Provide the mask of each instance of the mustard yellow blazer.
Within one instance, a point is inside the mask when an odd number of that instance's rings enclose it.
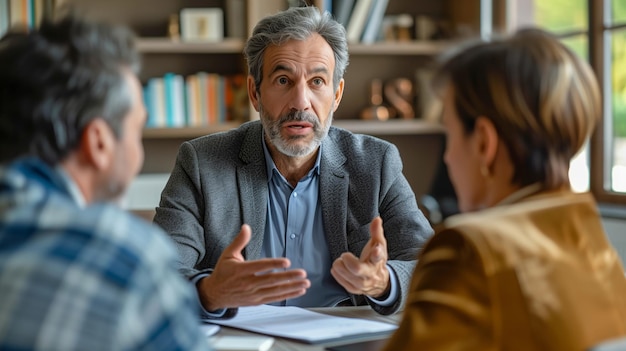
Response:
[[[451,217],[423,249],[413,276],[408,298],[401,323],[384,350],[390,351],[441,350],[584,350],[604,340],[626,335],[626,280],[620,259],[606,237],[595,202],[590,194],[576,194],[569,191],[541,192],[479,212]]]

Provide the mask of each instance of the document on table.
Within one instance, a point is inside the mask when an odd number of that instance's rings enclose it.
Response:
[[[362,319],[332,316],[307,310],[299,307],[283,307],[264,305],[251,307],[240,307],[237,314],[234,318],[226,320],[213,320],[209,322],[221,325],[245,330],[263,334],[287,338],[311,344],[327,343],[350,340],[369,339],[391,334],[398,326],[387,323]]]

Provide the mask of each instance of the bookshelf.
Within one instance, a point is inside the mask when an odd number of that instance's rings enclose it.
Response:
[[[286,8],[293,1],[283,0],[164,0],[157,3],[151,0],[57,0],[57,5],[68,5],[91,18],[129,25],[139,36],[138,46],[143,56],[143,67],[140,79],[145,84],[150,78],[162,76],[166,73],[171,72],[185,76],[202,71],[224,75],[243,74],[246,70],[242,52],[246,38],[229,36],[228,28],[234,20],[242,22],[244,37],[249,33],[260,18]],[[403,77],[415,81],[417,69],[433,64],[434,57],[455,45],[455,38],[440,40],[417,40],[413,39],[406,41],[378,41],[371,44],[349,43],[350,62],[345,75],[346,83],[343,100],[335,115],[335,125],[355,132],[374,135],[392,142],[400,149],[405,165],[405,174],[418,195],[426,192],[440,160],[443,149],[443,130],[439,124],[418,119],[410,120],[368,121],[359,119],[361,111],[369,105],[369,89],[372,78],[386,80]],[[173,128],[146,128],[144,135],[144,144],[146,156],[142,173],[168,173],[172,168],[180,142],[204,135],[228,130],[237,127],[239,121],[208,126]],[[389,15],[406,14],[415,18],[419,14],[446,21],[468,32],[479,32],[480,0],[444,0],[440,1],[418,0],[389,0],[385,13]],[[173,41],[167,37],[168,20],[171,14],[177,13],[184,8],[197,8],[202,7],[219,7],[225,10],[225,40],[210,43]],[[230,1],[237,1],[243,8],[240,14],[228,14]],[[312,0],[307,3],[323,8],[331,3],[345,0]],[[250,119],[258,118],[256,112],[250,107]]]

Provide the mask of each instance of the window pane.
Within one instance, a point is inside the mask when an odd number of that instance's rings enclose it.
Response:
[[[520,24],[532,24],[557,34],[569,34],[574,31],[587,31],[588,27],[588,5],[586,0],[552,0],[548,1],[530,0],[517,0],[516,5],[520,8],[517,8],[517,14],[524,17],[516,18],[516,22]],[[589,157],[589,146],[587,143],[583,148],[570,162],[569,176],[571,185],[573,190],[579,192],[588,191],[590,186]],[[580,34],[582,35],[569,36],[562,39],[562,42],[578,55],[584,59],[588,59],[588,34]]]
[[[567,46],[579,56],[587,61],[589,57],[588,54],[589,45],[588,42],[588,35],[577,35],[579,36],[568,37],[561,40],[561,42]]]
[[[612,0],[611,16],[610,19],[612,24],[621,24],[626,23],[626,1],[622,0]]]
[[[588,28],[588,9],[586,0],[551,0],[547,1],[534,1],[535,11],[535,23],[539,26],[551,31],[557,34],[565,32],[587,30]]]
[[[570,163],[569,176],[571,187],[575,192],[583,192],[588,191],[590,186],[589,157],[589,145],[590,144],[586,143],[582,150],[572,159]]]
[[[626,31],[616,31],[612,33],[611,44],[611,63],[610,67],[611,89],[611,103],[612,123],[613,139],[612,144],[612,162],[611,186],[613,191],[626,193],[626,64]]]

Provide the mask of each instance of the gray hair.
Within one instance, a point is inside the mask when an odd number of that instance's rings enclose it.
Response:
[[[333,88],[337,89],[347,67],[349,58],[345,28],[341,24],[334,20],[328,12],[321,12],[315,7],[292,7],[286,10],[264,18],[256,25],[244,48],[244,54],[248,64],[248,74],[254,77],[255,84],[258,92],[262,80],[263,56],[266,48],[271,45],[280,45],[290,40],[305,40],[316,32],[325,39],[333,51],[335,60],[335,68],[333,74]]]
[[[9,161],[16,157],[28,155],[37,157],[52,165],[56,165],[78,146],[83,129],[95,118],[102,118],[111,128],[116,137],[121,137],[124,118],[134,103],[124,73],[125,69],[137,75],[140,68],[140,58],[135,46],[135,35],[125,27],[85,21],[71,14],[56,21],[49,19],[44,20],[38,29],[27,32],[10,31],[0,42],[0,161]]]

